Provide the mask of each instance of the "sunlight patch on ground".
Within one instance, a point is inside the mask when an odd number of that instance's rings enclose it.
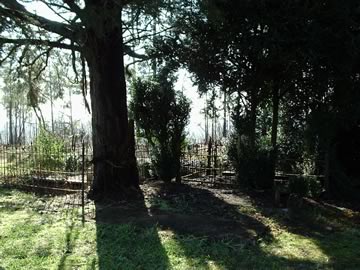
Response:
[[[267,253],[290,260],[302,260],[305,258],[309,261],[319,264],[325,264],[329,262],[329,258],[321,249],[316,243],[313,239],[307,238],[303,236],[288,232],[284,232],[279,234],[276,240],[269,244],[262,243],[260,246]]]
[[[217,270],[226,269],[217,262],[211,259],[211,254],[210,250],[212,245],[207,245],[205,237],[185,236],[180,236],[170,231],[163,231],[159,230],[159,235],[161,239],[161,242],[165,249],[167,255],[169,259],[171,269],[177,270],[188,269],[200,269]]]

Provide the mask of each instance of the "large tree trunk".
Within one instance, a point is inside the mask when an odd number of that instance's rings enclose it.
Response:
[[[95,198],[101,198],[122,199],[131,197],[138,194],[139,190],[138,170],[137,170],[135,154],[133,125],[129,124],[128,120],[126,90],[126,84],[124,72],[123,51],[123,45],[121,23],[114,21],[109,21],[105,16],[99,16],[96,22],[101,30],[95,29],[88,31],[88,40],[86,56],[89,67],[91,86],[90,92],[91,96],[93,143],[94,179],[92,189],[92,196]],[[120,22],[121,14],[118,14]],[[114,12],[106,10],[105,12]]]

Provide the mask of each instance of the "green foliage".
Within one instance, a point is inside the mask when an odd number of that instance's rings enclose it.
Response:
[[[65,171],[69,172],[73,172],[81,170],[80,169],[81,163],[78,156],[74,154],[71,154],[65,158]]]
[[[176,78],[171,70],[166,67],[161,70],[157,76],[151,79],[136,79],[132,85],[132,91],[133,99],[131,105],[132,112],[135,120],[140,131],[140,136],[145,137],[152,147],[152,162],[158,176],[165,181],[169,181],[174,177],[178,176],[180,168],[180,160],[181,152],[185,139],[185,127],[189,119],[190,107],[190,103],[183,93],[174,90],[174,83]]]
[[[308,176],[302,175],[304,176],[294,176],[290,177],[289,182],[289,192],[300,196],[317,197],[320,195],[322,190],[320,182],[315,176]]]
[[[31,164],[32,168],[38,168],[41,170],[46,170],[53,171],[65,168],[66,161],[65,157],[66,151],[64,141],[60,138],[59,138],[47,131],[43,129],[41,129],[33,145],[33,159]]]
[[[248,142],[244,135],[240,137],[233,136],[230,143],[228,155],[236,171],[238,183],[243,186],[248,186],[259,189],[270,188],[272,185],[273,173],[273,169],[274,163],[272,157],[271,150],[265,148],[255,147],[251,147]]]

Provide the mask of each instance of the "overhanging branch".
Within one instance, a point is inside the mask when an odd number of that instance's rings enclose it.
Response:
[[[53,41],[37,39],[11,39],[3,37],[0,36],[0,46],[4,44],[16,44],[21,46],[24,45],[45,46],[62,49],[79,51],[82,49],[78,46],[73,44],[68,44],[57,41]]]
[[[130,46],[124,45],[123,50],[124,48],[124,53],[131,57],[139,59],[147,60],[150,58],[146,55],[136,53],[134,50],[132,50]]]
[[[64,4],[65,2],[73,13],[74,12],[79,18],[83,18],[82,17],[83,10],[73,1],[75,0],[64,0]]]
[[[74,25],[57,22],[47,19],[43,17],[30,12],[25,9],[25,7],[15,0],[1,0],[0,9],[0,15],[7,17],[11,19],[19,19],[24,22],[41,28],[50,32],[55,33],[67,38],[75,41],[75,32],[80,29]]]

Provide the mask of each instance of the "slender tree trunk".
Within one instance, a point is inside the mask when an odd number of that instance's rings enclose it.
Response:
[[[18,144],[18,112],[17,103],[14,108],[14,117],[15,115],[14,124],[14,144]]]
[[[228,131],[227,128],[227,95],[226,88],[224,88],[223,93],[224,94],[223,105],[224,106],[223,109],[223,137],[226,138],[227,136]]]
[[[277,161],[278,153],[277,141],[278,133],[279,115],[279,111],[280,95],[279,82],[276,80],[274,80],[272,88],[272,123],[271,136],[272,154],[271,158],[272,162],[272,180],[274,180]]]
[[[53,109],[54,105],[53,100],[53,90],[51,85],[51,81],[49,84],[50,90],[50,98],[51,114],[51,128],[53,134],[54,132],[54,114]],[[49,78],[51,78],[51,74],[49,74]]]
[[[208,109],[208,105],[207,94],[206,92],[205,99],[204,115],[205,117],[205,143],[207,144],[209,140],[209,124]]]
[[[69,108],[70,116],[69,114],[70,118],[70,130],[72,138],[74,137],[74,129],[73,116],[73,112],[72,95],[72,90],[73,89],[69,88]]]
[[[176,156],[180,157],[178,158],[180,159],[176,160],[176,180],[175,178],[176,183],[181,184],[182,179],[181,176],[181,158],[182,160],[181,155],[181,145],[179,142],[179,147],[175,150],[177,150]]]
[[[14,144],[14,140],[13,127],[13,103],[10,99],[9,106],[9,143],[10,145]]]
[[[325,192],[327,196],[331,197],[331,161],[333,154],[333,148],[331,144],[330,139],[326,144],[325,154],[324,159],[325,164],[324,173],[324,184],[323,182]]]
[[[207,166],[206,175],[211,175],[211,166],[212,150],[212,137],[209,138],[207,153]]]
[[[92,115],[94,178],[92,189],[92,196],[95,198],[104,198],[121,199],[130,197],[139,194],[139,185],[138,172],[136,164],[134,140],[134,129],[133,124],[129,124],[128,120],[126,90],[126,85],[124,72],[123,51],[123,46],[121,22],[109,22],[104,15],[97,17],[100,19],[96,23],[103,27],[102,32],[96,32],[96,29],[90,30],[88,34],[88,40],[86,56],[89,67],[91,84],[90,90],[91,98]],[[106,9],[105,12],[115,12]],[[120,21],[121,15],[121,11],[118,15]]]
[[[257,118],[256,116],[258,104],[257,99],[257,89],[253,89],[252,93],[251,91],[250,112],[250,118],[249,137],[249,142],[251,149],[254,149],[255,148],[256,136],[256,126]]]
[[[279,86],[278,82],[274,82],[273,88],[272,99],[272,107],[273,105],[272,112],[272,123],[271,140],[271,144],[274,151],[276,152],[277,144],[278,131],[279,113],[279,105],[280,101],[279,90]]]
[[[23,141],[22,139],[23,144],[26,144],[26,137],[25,122],[26,121],[25,114],[25,110],[26,110],[25,106],[23,106],[22,111],[22,131]]]

